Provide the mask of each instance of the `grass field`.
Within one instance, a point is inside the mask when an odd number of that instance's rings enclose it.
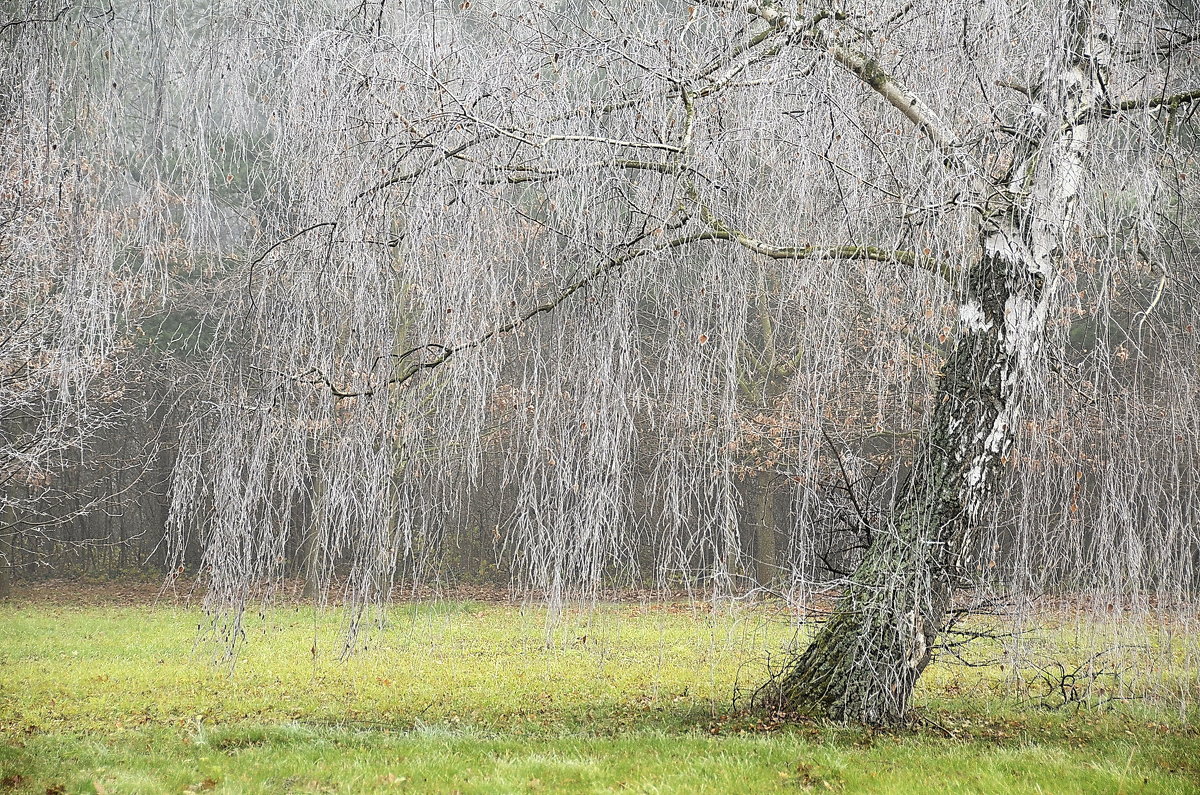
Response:
[[[1106,709],[1047,701],[1038,669],[932,667],[920,692],[922,722],[912,730],[882,732],[737,712],[730,704],[736,685],[760,682],[767,654],[796,639],[787,616],[762,607],[714,610],[708,605],[619,604],[565,616],[548,635],[544,610],[496,603],[448,602],[396,607],[382,628],[362,632],[357,653],[342,659],[344,616],[311,608],[279,607],[249,622],[235,667],[196,632],[205,622],[199,610],[175,604],[24,598],[0,607],[0,792],[203,792],[795,792],[1200,793],[1200,734],[1177,700],[1115,701]],[[1104,693],[1136,695],[1135,685],[1176,694],[1197,688],[1186,641],[1177,637]],[[1061,626],[1043,633],[1043,658],[1072,668],[1087,655],[1078,638]]]

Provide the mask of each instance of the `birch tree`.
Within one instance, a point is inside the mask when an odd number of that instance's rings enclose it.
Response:
[[[301,542],[316,572],[339,566],[354,605],[384,601],[396,585],[438,581],[441,557],[463,531],[490,537],[519,586],[556,604],[613,585],[681,586],[718,595],[738,592],[752,563],[739,537],[747,450],[791,493],[782,590],[795,599],[832,587],[838,606],[762,699],[867,724],[899,721],[963,591],[1072,589],[1182,601],[1194,593],[1197,510],[1191,476],[1198,452],[1195,332],[1187,302],[1197,287],[1194,197],[1197,26],[1193,8],[1152,2],[848,2],[811,7],[764,3],[538,4],[474,1],[421,5],[256,2],[204,10],[184,1],[102,19],[71,17],[60,51],[112,58],[111,103],[95,112],[151,147],[154,165],[117,180],[160,222],[164,266],[199,274],[208,298],[205,406],[186,427],[172,491],[175,547],[202,536],[212,603],[236,624],[248,597],[286,572],[287,550]],[[838,574],[817,555],[830,475],[843,476],[854,532]],[[854,490],[871,460],[884,468],[874,497]]]

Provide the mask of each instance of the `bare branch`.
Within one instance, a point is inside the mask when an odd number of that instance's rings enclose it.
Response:
[[[805,259],[828,260],[858,260],[897,263],[924,270],[939,277],[951,285],[955,284],[958,273],[957,268],[939,259],[909,251],[884,249],[873,246],[847,245],[825,246],[806,244],[795,246],[779,246],[765,243],[732,228],[713,216],[705,207],[701,211],[703,219],[714,228],[711,239],[732,241],[756,253],[775,259],[801,260]]]
[[[801,31],[800,40],[808,39],[809,46],[826,51],[842,66],[852,73],[911,121],[950,161],[963,163],[964,154],[961,138],[951,125],[944,119],[918,95],[899,83],[874,60],[844,46],[823,33],[820,26],[832,14],[820,12],[806,24],[771,5],[748,4],[741,7],[746,12],[757,16],[773,27]]]
[[[29,24],[52,23],[57,22],[70,7],[69,5],[61,8],[54,16],[45,18],[32,18],[13,20],[0,25],[0,34],[11,28]]]
[[[433,369],[445,363],[455,354],[477,348],[497,337],[515,330],[536,317],[553,311],[577,292],[604,276],[611,274],[627,264],[647,255],[704,240],[721,239],[713,233],[703,232],[673,238],[659,244],[637,249],[627,254],[610,257],[597,265],[585,275],[561,290],[556,296],[527,310],[513,320],[495,327],[474,340],[459,345],[427,344],[412,350],[436,350],[439,354],[431,360],[413,365],[401,373],[387,379],[382,386],[397,386],[405,383],[422,371]],[[312,383],[322,383],[328,387],[332,396],[339,399],[372,396],[378,391],[378,387],[355,390],[338,387],[323,374],[317,373],[317,378]],[[634,245],[651,236],[652,232],[647,232],[629,244]],[[296,377],[299,379],[317,371],[311,371]]]
[[[1170,95],[1124,100],[1111,105],[1099,108],[1096,113],[1104,119],[1121,113],[1139,110],[1151,110],[1157,108],[1165,108],[1171,110],[1196,102],[1200,102],[1200,89]]]

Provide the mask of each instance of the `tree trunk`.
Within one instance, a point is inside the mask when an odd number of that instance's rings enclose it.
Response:
[[[325,498],[325,482],[320,466],[320,459],[316,442],[308,452],[310,488],[307,508],[308,520],[304,525],[300,554],[300,573],[303,578],[302,598],[314,602],[321,596],[322,590],[321,576],[324,571],[324,562],[322,558],[321,534]]]
[[[6,599],[11,597],[13,589],[14,553],[14,545],[12,541],[17,531],[17,519],[16,512],[11,505],[0,511],[0,599]]]
[[[12,596],[13,589],[13,583],[11,559],[9,545],[6,539],[0,542],[0,599],[6,599]]]
[[[968,270],[954,346],[940,375],[928,427],[915,455],[913,470],[883,527],[873,528],[873,542],[833,611],[809,647],[785,669],[772,693],[784,707],[870,724],[895,724],[905,719],[914,685],[931,658],[932,649],[974,544],[972,529],[998,466],[1004,462],[1017,420],[1023,371],[1038,355],[1048,310],[1046,285],[1061,261],[1064,235],[1079,189],[1088,138],[1087,111],[1101,98],[1096,58],[1085,50],[1086,17],[1071,18],[1074,33],[1060,71],[1051,75],[1037,95],[1048,105],[1032,108],[1008,178],[979,192],[985,204],[980,227],[981,256]]]
[[[927,665],[970,542],[971,517],[984,495],[992,470],[1009,447],[1016,406],[1012,393],[1020,352],[1034,343],[1045,313],[1036,311],[1042,295],[1042,279],[1034,274],[1012,272],[1014,263],[996,254],[985,256],[972,273],[975,300],[963,303],[964,327],[940,377],[931,424],[918,451],[908,483],[897,498],[886,526],[873,528],[873,541],[831,617],[806,651],[792,663],[780,682],[779,697],[790,708],[819,711],[833,718],[875,724],[896,723],[904,718],[915,681]],[[1032,312],[1006,312],[1006,307],[1034,307]]]
[[[768,477],[760,477],[759,509],[754,552],[755,558],[757,584],[762,587],[774,587],[778,574],[778,568],[776,536],[775,497]]]
[[[320,568],[318,532],[314,519],[305,529],[301,547],[301,574],[303,579],[302,598],[311,601],[317,599],[320,593],[319,576]]]

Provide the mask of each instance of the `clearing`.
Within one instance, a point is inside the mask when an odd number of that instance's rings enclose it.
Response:
[[[151,600],[147,589],[91,589],[63,585],[34,588],[0,608],[0,793],[278,792],[798,792],[1200,792],[1200,736],[1194,720],[1197,691],[1196,634],[1171,633],[1171,642],[1119,648],[1079,667],[1113,640],[1079,634],[1060,612],[1047,613],[1043,631],[1028,636],[1027,665],[972,667],[937,662],[922,681],[919,724],[912,730],[884,732],[737,711],[730,703],[736,689],[762,681],[769,653],[796,639],[791,613],[775,605],[624,603],[567,613],[548,630],[545,609],[494,601],[445,601],[400,605],[360,632],[357,652],[343,659],[345,618],[341,611],[282,605],[248,618],[235,666],[199,632],[209,619],[182,600]],[[972,650],[982,660],[995,648]]]

